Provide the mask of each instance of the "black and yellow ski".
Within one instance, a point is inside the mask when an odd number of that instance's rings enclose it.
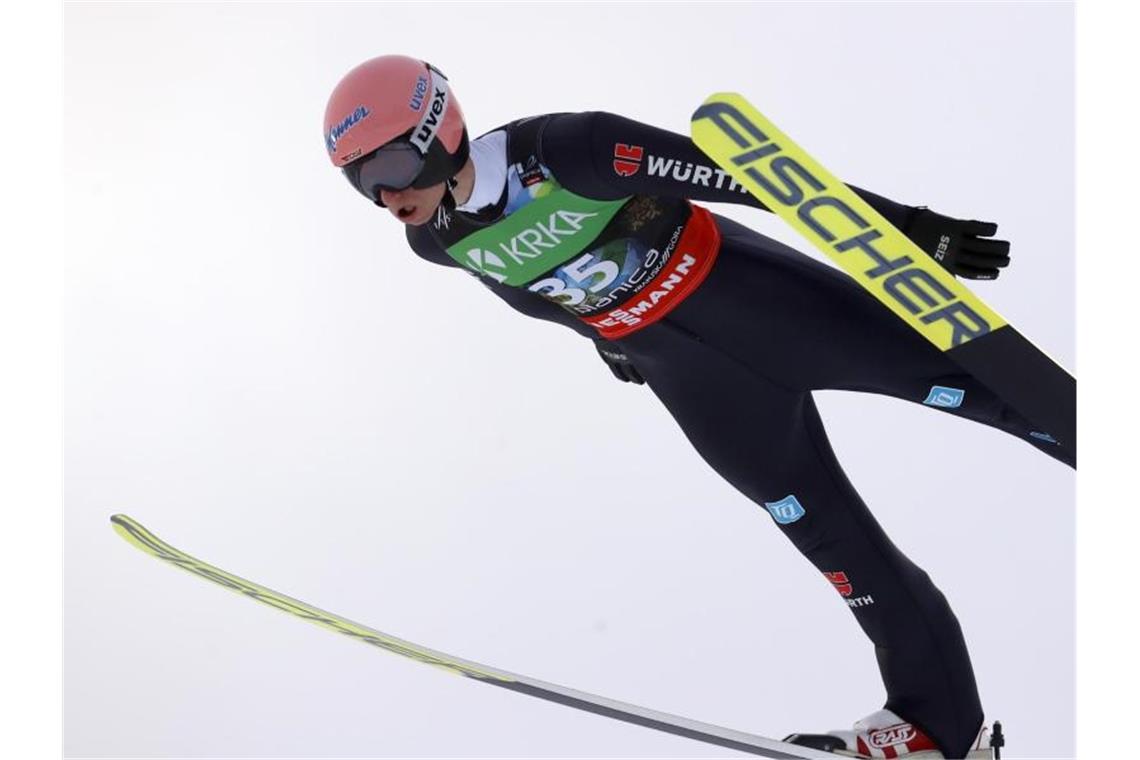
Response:
[[[835,755],[618,701],[501,670],[417,645],[320,609],[206,563],[164,542],[132,518],[120,514],[110,517],[116,532],[139,549],[182,569],[260,602],[325,628],[388,651],[470,678],[517,692],[585,711],[709,744],[733,749],[753,755],[781,760],[834,760]]]
[[[739,94],[718,93],[710,96],[692,116],[692,138],[697,146],[769,208],[785,220],[895,314],[1038,428],[1033,435],[1076,456],[1076,379],[1033,344],[775,126]]]

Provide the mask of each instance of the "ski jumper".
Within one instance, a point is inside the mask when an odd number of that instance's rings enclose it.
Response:
[[[983,714],[965,640],[947,601],[925,573],[894,546],[840,468],[812,398],[813,389],[844,389],[889,395],[999,428],[1072,465],[1052,443],[1033,436],[1030,424],[903,323],[842,272],[694,204],[692,200],[763,206],[699,151],[687,137],[602,112],[547,115],[515,121],[471,142],[477,182],[468,203],[454,210],[441,206],[432,222],[406,231],[414,252],[433,263],[465,269],[517,311],[569,327],[588,339],[613,341],[630,360],[703,458],[739,491],[770,512],[778,528],[837,589],[874,645],[890,709],[926,732],[949,758],[962,756],[977,736]],[[852,187],[904,234],[918,210]]]

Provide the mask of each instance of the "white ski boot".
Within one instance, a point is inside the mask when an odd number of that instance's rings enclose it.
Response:
[[[856,722],[852,730],[830,732],[825,734],[792,734],[783,741],[836,754],[837,756],[863,759],[876,758],[912,758],[924,760],[935,760],[945,758],[932,740],[919,729],[888,710],[882,709]],[[993,732],[984,724],[966,757],[970,760],[998,760],[1004,742],[1000,722],[995,722]]]

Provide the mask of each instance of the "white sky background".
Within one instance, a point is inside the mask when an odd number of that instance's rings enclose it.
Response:
[[[70,5],[66,14],[65,83],[68,227],[66,442],[66,753],[75,756],[730,756],[734,754],[485,687],[343,640],[159,565],[114,537],[106,517],[125,510],[176,545],[232,571],[415,642],[553,682],[766,735],[840,727],[880,706],[883,695],[870,645],[828,583],[781,537],[768,516],[708,470],[649,391],[615,382],[587,344],[565,329],[519,317],[462,274],[429,266],[406,250],[400,226],[357,196],[328,163],[319,132],[326,95],[347,68],[382,51],[421,55],[448,73],[475,135],[522,114],[603,108],[683,133],[692,110],[713,90],[739,90],[839,176],[897,200],[997,222],[1015,249],[1010,272],[974,290],[1067,367],[1073,368],[1072,11],[1064,5],[598,6],[248,6]],[[1006,724],[1012,757],[1065,757],[1073,754],[1073,473],[1004,434],[894,400],[832,392],[817,397],[840,461],[896,542],[934,577],[963,621],[988,713]],[[807,250],[774,216],[740,207],[731,216]]]

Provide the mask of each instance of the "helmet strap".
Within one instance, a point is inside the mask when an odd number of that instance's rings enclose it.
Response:
[[[457,204],[452,191],[457,187],[458,183],[457,178],[453,177],[447,180],[444,194],[441,200],[441,204],[448,210],[454,210]]]
[[[438,128],[443,124],[450,108],[451,95],[447,79],[437,70],[429,66],[430,82],[425,104],[417,124],[408,137],[408,141],[425,158],[436,139]],[[435,105],[439,107],[438,111],[434,110]]]

